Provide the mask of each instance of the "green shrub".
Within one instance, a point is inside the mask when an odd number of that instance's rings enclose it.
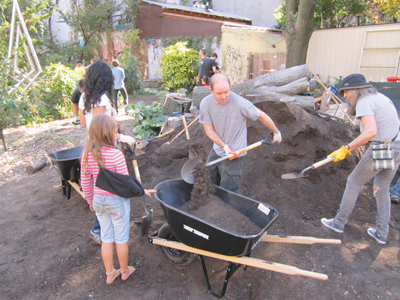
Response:
[[[161,75],[163,84],[162,88],[171,91],[175,91],[181,88],[184,88],[190,91],[194,88],[196,82],[195,81],[197,74],[199,59],[197,51],[186,48],[187,42],[180,42],[170,46],[164,50],[164,55],[159,60],[160,65],[159,72]]]
[[[137,58],[133,56],[130,56],[127,60],[124,66],[125,78],[124,83],[125,81],[125,86],[128,93],[132,95],[135,91],[139,91],[141,88],[140,68],[139,63]]]
[[[70,97],[77,86],[78,76],[74,73],[72,69],[61,64],[51,64],[46,67],[41,75],[39,80],[37,80],[24,98],[26,103],[30,103],[31,114],[26,116],[25,115],[26,123],[38,123],[47,120],[60,119],[72,116],[71,104]]]
[[[132,123],[134,133],[137,133],[137,139],[146,139],[153,135],[158,133],[156,130],[161,127],[163,122],[169,117],[163,114],[163,107],[161,103],[155,103],[151,105],[146,105],[142,100],[136,104],[129,104],[126,108],[130,115],[135,119]]]

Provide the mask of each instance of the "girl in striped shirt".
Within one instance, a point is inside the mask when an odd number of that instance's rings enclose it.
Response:
[[[109,170],[120,174],[129,175],[125,159],[123,153],[113,145],[119,139],[118,128],[118,123],[111,116],[103,115],[97,115],[93,119],[87,135],[81,161],[81,186],[91,210],[95,211],[100,223],[102,246],[101,250],[103,261],[107,274],[106,283],[111,284],[120,274],[122,280],[127,280],[130,275],[135,271],[134,267],[128,265],[128,248],[129,232],[130,200],[113,194],[97,187],[91,183],[96,182],[99,171],[99,165]],[[120,266],[120,270],[115,270],[113,262],[113,247],[115,241],[117,255]],[[145,190],[145,194],[149,196],[156,190]]]

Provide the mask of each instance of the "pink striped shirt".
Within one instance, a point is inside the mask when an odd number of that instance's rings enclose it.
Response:
[[[81,160],[81,186],[84,194],[89,205],[92,205],[93,201],[93,194],[113,196],[116,195],[94,186],[99,172],[99,166],[97,162],[93,159],[91,154],[89,151],[88,156],[88,162],[86,167],[86,161]],[[129,175],[127,168],[125,158],[122,152],[118,149],[110,147],[103,147],[101,150],[101,155],[105,164],[106,169],[120,174]],[[93,179],[93,186],[92,183],[92,177]]]

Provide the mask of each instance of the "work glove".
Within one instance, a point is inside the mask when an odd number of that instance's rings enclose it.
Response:
[[[337,162],[343,160],[347,155],[351,155],[351,152],[342,146],[341,148],[333,152],[327,156],[328,158],[333,157],[334,157],[334,160],[332,161]]]
[[[281,131],[280,133],[279,129],[277,133],[274,132],[274,134],[272,142],[275,143],[280,143],[282,140]]]
[[[236,158],[240,155],[239,154],[226,144],[223,149],[224,149],[225,152],[227,156],[229,156],[230,161],[231,160]]]
[[[120,134],[119,142],[121,142],[129,144],[129,146],[133,146],[136,142],[135,138],[126,135]]]

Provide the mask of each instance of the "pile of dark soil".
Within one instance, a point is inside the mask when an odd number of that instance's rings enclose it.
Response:
[[[191,193],[190,201],[185,202],[179,209],[199,218],[209,223],[217,226],[232,233],[240,235],[254,235],[259,233],[260,228],[247,217],[215,195],[216,189],[215,185],[212,184],[208,170],[203,161],[196,166],[196,180]]]
[[[201,207],[207,204],[211,199],[209,198],[215,196],[216,188],[212,183],[210,179],[210,175],[207,167],[206,167],[204,162],[200,162],[194,169],[196,172],[196,178],[195,183],[192,190],[189,205],[189,209],[192,211],[196,211]]]

